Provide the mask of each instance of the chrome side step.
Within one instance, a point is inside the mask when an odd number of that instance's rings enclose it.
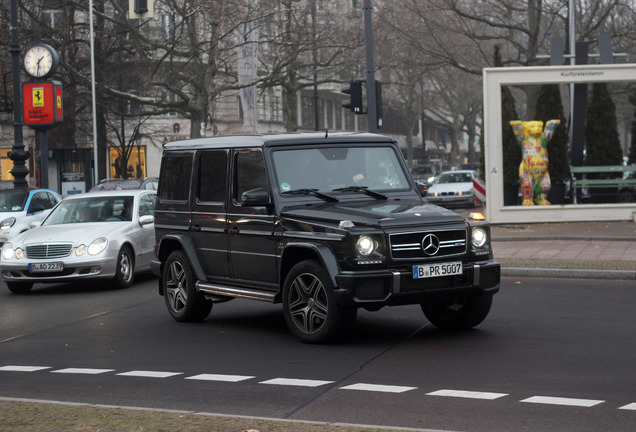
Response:
[[[202,282],[195,282],[196,289],[201,292],[207,294],[241,298],[263,301],[273,303],[275,297],[275,293],[253,290],[246,288],[241,288],[224,285],[204,283]]]

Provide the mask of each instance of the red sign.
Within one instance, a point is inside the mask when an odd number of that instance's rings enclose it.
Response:
[[[61,83],[54,81],[43,81],[39,82],[22,83],[22,87],[24,118],[24,123],[30,127],[37,129],[47,129],[63,120],[62,97],[62,90]]]

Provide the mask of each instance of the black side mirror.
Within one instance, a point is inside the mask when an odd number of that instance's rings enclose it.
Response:
[[[418,181],[415,181],[418,191],[422,197],[426,197],[428,193],[428,187],[426,183],[422,183]]]
[[[267,206],[271,204],[268,191],[262,188],[257,188],[246,191],[242,194],[241,199],[241,204],[244,206]]]

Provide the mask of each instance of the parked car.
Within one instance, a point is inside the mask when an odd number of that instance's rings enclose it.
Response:
[[[214,304],[240,298],[281,304],[289,330],[304,343],[325,343],[341,337],[355,320],[358,308],[376,311],[386,306],[418,304],[431,324],[443,329],[465,329],[477,326],[487,317],[500,282],[500,266],[493,258],[489,224],[479,217],[466,218],[449,210],[423,202],[395,140],[377,134],[323,133],[212,137],[164,144],[156,209],[156,258],[151,264],[169,314],[177,321],[202,321],[209,315]]]
[[[31,224],[37,221],[41,221],[62,198],[55,190],[37,188],[39,189],[10,189],[0,190],[0,246],[13,237],[31,228]]]
[[[440,173],[428,190],[427,200],[431,203],[437,204],[446,207],[471,207],[476,205],[473,182],[473,178],[478,178],[478,172],[471,170],[458,170],[456,171],[445,171]]]
[[[148,177],[141,179],[105,179],[100,181],[99,183],[89,190],[89,192],[112,190],[132,190],[136,189],[149,190],[157,190],[158,181],[158,177]]]
[[[153,255],[154,233],[154,207],[156,196],[155,191],[136,190],[128,191],[95,192],[69,196],[57,205],[40,225],[17,236],[4,244],[1,251],[0,274],[10,290],[15,293],[25,293],[31,290],[33,282],[52,283],[81,281],[87,279],[112,279],[115,286],[121,288],[129,287],[133,283],[135,271],[149,270],[149,264]]]

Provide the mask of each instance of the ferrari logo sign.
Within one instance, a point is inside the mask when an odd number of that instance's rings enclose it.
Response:
[[[33,87],[32,90],[32,103],[33,107],[44,107],[44,88],[42,87]]]
[[[45,130],[55,125],[63,120],[62,99],[62,88],[61,83],[54,81],[41,81],[43,82],[22,83],[23,95],[24,123],[31,128],[38,130]]]

